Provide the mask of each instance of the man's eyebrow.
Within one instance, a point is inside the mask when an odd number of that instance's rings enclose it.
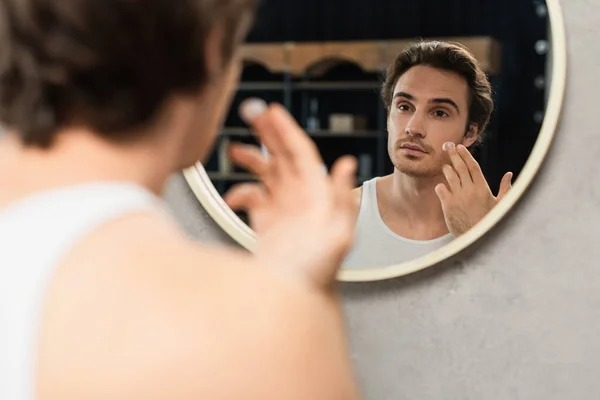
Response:
[[[429,103],[442,104],[448,104],[455,108],[459,115],[460,113],[460,109],[456,102],[449,98],[434,98],[429,101]]]
[[[404,92],[401,91],[394,94],[393,98],[401,97],[405,98],[409,100],[414,100],[415,98],[411,94]]]

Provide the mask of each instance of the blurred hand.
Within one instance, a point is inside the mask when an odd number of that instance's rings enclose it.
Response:
[[[249,171],[258,177],[259,183],[243,183],[232,188],[225,196],[225,201],[233,210],[245,210],[250,218],[250,223],[259,238],[256,256],[264,263],[320,288],[327,288],[334,282],[342,260],[352,245],[356,215],[352,193],[355,183],[356,160],[351,157],[343,157],[334,164],[330,177],[325,170],[318,150],[312,140],[281,105],[276,104],[269,106],[259,100],[248,100],[242,106],[243,117],[256,133],[259,140],[268,150],[268,157],[256,146],[237,144],[231,145],[230,156],[233,162]]]

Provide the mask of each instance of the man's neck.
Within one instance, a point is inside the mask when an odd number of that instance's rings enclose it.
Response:
[[[444,217],[440,201],[435,192],[435,186],[445,181],[444,176],[424,177],[415,177],[407,175],[395,169],[393,174],[385,178],[383,187],[387,194],[385,198],[385,219],[392,221],[406,221],[401,225],[406,225],[411,231],[422,232],[426,236],[431,232],[447,233]]]
[[[89,132],[81,131],[70,131],[58,136],[50,150],[22,146],[15,137],[5,137],[0,142],[0,158],[4,158],[3,171],[0,175],[0,185],[7,189],[0,200],[0,204],[40,191],[54,188],[100,181],[113,182],[127,182],[143,186],[157,195],[161,194],[167,179],[174,168],[174,151],[163,144],[156,142],[126,146],[113,144],[107,142]]]

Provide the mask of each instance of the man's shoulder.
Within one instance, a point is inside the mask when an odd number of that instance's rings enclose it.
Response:
[[[172,224],[157,216],[140,213],[110,223],[87,237],[70,252],[54,275],[46,292],[44,322],[41,327],[41,383],[51,393],[62,385],[91,381],[93,371],[100,371],[102,378],[97,389],[109,391],[126,376],[131,384],[148,374],[153,377],[147,387],[151,391],[170,387],[205,394],[210,392],[211,385],[180,380],[191,371],[210,374],[210,366],[218,359],[233,359],[236,343],[246,340],[257,344],[264,333],[275,328],[291,309],[291,313],[302,320],[308,309],[294,287],[259,265],[251,254],[222,246],[199,244],[189,239]],[[168,381],[179,382],[169,387]],[[56,349],[72,349],[63,353]],[[157,393],[141,393],[150,397]]]
[[[107,223],[79,242],[65,258],[62,268],[67,273],[80,274],[78,266],[84,261],[104,274],[113,274],[117,277],[125,279],[129,276],[144,275],[149,279],[158,277],[166,279],[169,274],[169,279],[163,281],[163,287],[168,288],[170,282],[178,282],[181,277],[198,278],[197,285],[202,285],[207,279],[199,279],[205,275],[228,274],[238,274],[237,266],[244,265],[246,270],[253,267],[249,262],[251,255],[235,248],[216,245],[208,245],[195,241],[187,236],[172,219],[163,215],[147,212],[138,212]],[[88,272],[95,273],[92,267]],[[140,282],[127,282],[136,285]]]
[[[373,185],[377,184],[378,188],[381,185],[388,185],[392,178],[392,174],[380,177],[375,177],[369,180],[364,182],[358,187],[352,190],[353,195],[355,200],[358,207],[360,207],[365,185],[369,184]]]

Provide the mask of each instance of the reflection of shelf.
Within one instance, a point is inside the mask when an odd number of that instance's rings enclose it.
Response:
[[[207,173],[209,177],[212,181],[254,181],[258,179],[251,174],[247,173],[239,172],[224,173],[213,171],[208,171]],[[357,180],[358,183],[361,183],[371,178],[369,177],[358,177]]]
[[[351,63],[366,72],[375,73],[382,73],[382,66],[390,65],[399,54],[416,41],[416,37],[397,40],[378,40],[298,42],[252,43],[244,44],[241,49],[242,57],[245,62],[260,64],[273,73],[289,73],[293,76],[313,75],[317,76],[327,72],[329,68],[342,63]],[[470,50],[486,73],[493,73],[498,71],[500,66],[500,44],[491,37],[482,36],[454,37],[429,37],[428,40],[435,40],[460,43]]]
[[[283,90],[285,86],[283,82],[253,82],[251,83],[246,82],[238,84],[238,90],[243,91],[248,91],[255,90],[259,91],[264,90]]]
[[[263,90],[283,90],[287,87],[294,90],[376,90],[380,89],[381,85],[379,82],[371,81],[359,82],[361,81],[317,82],[292,82],[287,84],[283,82],[244,82],[239,84],[238,90],[243,91],[249,91],[254,90],[258,91]]]
[[[327,130],[319,130],[317,131],[307,131],[307,134],[312,137],[342,137],[346,138],[350,137],[359,138],[378,138],[381,132],[376,130],[360,130],[349,132],[334,132]],[[247,136],[251,135],[250,129],[245,128],[227,127],[223,129],[221,136]]]
[[[252,134],[249,129],[250,128],[236,127],[224,127],[220,134],[222,136],[251,136]]]

